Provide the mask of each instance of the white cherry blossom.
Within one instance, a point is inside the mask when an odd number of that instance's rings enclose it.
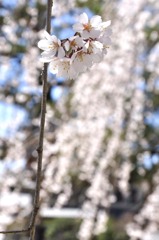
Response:
[[[86,49],[88,53],[97,53],[101,52],[103,48],[103,44],[101,42],[94,40],[96,41],[89,40],[85,46]]]
[[[74,37],[70,37],[65,43],[64,46],[66,50],[67,51],[72,50],[70,49],[77,50],[79,48],[83,47],[85,43],[81,37],[77,36],[72,36]]]
[[[100,31],[98,30],[98,26],[102,21],[100,16],[97,16],[99,15],[93,17],[89,20],[87,15],[88,14],[84,13],[80,15],[79,19],[79,23],[74,24],[73,27],[73,28],[76,32],[80,32],[83,38],[96,38],[100,35]]]
[[[61,45],[61,41],[54,35],[51,36],[50,34],[45,31],[44,34],[45,32],[45,38],[47,39],[43,39],[38,42],[38,47],[43,50],[45,51],[41,54],[42,58],[41,56],[41,61],[45,62],[49,62],[53,59],[51,58],[57,55],[59,58],[63,58],[65,56],[65,52],[62,46]]]
[[[52,73],[57,75],[57,77],[63,77],[65,76],[66,78],[73,79],[76,77],[77,73],[77,72],[73,67],[71,60],[72,59],[67,58],[59,59],[57,58],[52,61],[51,60],[50,67],[50,72],[52,72]]]
[[[103,50],[106,51],[104,50],[104,46],[101,42],[97,41],[94,41],[90,40],[90,42],[89,40],[85,46],[85,48],[87,52],[91,58],[93,63],[97,63],[101,61],[103,58],[104,53]]]
[[[79,51],[74,53],[72,57],[72,62],[74,63],[72,63],[74,67],[75,70],[76,68],[76,71],[81,72],[85,71],[88,68],[92,66],[92,56],[81,50]]]

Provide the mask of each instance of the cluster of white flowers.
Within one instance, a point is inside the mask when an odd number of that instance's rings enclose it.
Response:
[[[99,62],[103,59],[103,55],[107,53],[107,49],[111,42],[110,38],[111,34],[111,29],[108,28],[112,22],[110,21],[103,22],[100,15],[93,16],[89,21],[87,14],[85,12],[79,16],[79,22],[73,25],[73,28],[75,32],[74,36],[63,40],[59,40],[54,34],[52,36],[45,31],[45,39],[40,40],[38,43],[38,47],[45,51],[41,55],[41,62],[50,62],[50,70],[53,74],[57,74],[58,77],[63,77],[73,79],[77,77],[79,73],[84,72],[88,68],[89,68],[95,63]]]

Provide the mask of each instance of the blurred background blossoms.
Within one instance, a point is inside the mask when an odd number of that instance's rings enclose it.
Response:
[[[60,40],[70,38],[75,34],[72,27],[77,21],[78,16],[84,12],[88,15],[89,19],[95,15],[101,15],[104,22],[111,19],[113,33],[112,44],[103,60],[93,66],[73,80],[69,80],[49,72],[46,125],[44,144],[44,152],[41,197],[41,205],[36,232],[36,240],[50,240],[54,239],[65,240],[154,240],[159,239],[159,145],[158,141],[159,131],[159,9],[159,2],[155,0],[112,0],[67,0],[55,1],[52,11],[52,33]],[[43,64],[39,61],[40,55],[40,50],[37,45],[44,35],[46,12],[46,1],[42,0],[35,1],[17,0],[1,0],[0,21],[1,26],[0,35],[0,73],[0,200],[0,230],[20,228],[27,225],[31,214],[36,173],[36,148],[38,143],[40,103],[42,89],[41,71]],[[0,239],[9,240],[26,240],[28,235],[0,235]]]

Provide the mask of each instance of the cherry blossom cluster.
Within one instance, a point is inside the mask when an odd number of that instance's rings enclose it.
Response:
[[[77,77],[79,73],[83,72],[87,69],[91,67],[95,63],[97,63],[101,61],[106,53],[107,53],[107,49],[111,43],[110,37],[111,35],[111,29],[109,28],[111,21],[102,22],[101,16],[95,15],[90,20],[85,12],[79,16],[79,22],[73,25],[73,28],[75,32],[74,36],[66,39],[60,40],[54,35],[51,36],[48,32],[45,31],[45,39],[40,40],[38,43],[38,47],[44,51],[41,55],[41,62],[50,62],[50,72],[57,75],[57,77],[62,77],[66,78],[73,79]]]

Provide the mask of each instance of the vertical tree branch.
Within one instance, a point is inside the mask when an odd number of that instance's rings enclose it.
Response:
[[[43,148],[44,134],[45,118],[46,110],[47,90],[47,70],[48,64],[44,62],[44,66],[42,74],[43,84],[42,97],[41,104],[41,108],[40,125],[39,140],[37,150],[38,156],[37,165],[36,184],[35,190],[34,201],[33,209],[31,219],[29,225],[30,226],[25,229],[18,230],[4,231],[0,231],[1,234],[5,234],[18,233],[30,232],[30,236],[29,240],[34,240],[36,219],[38,213],[40,200],[41,177],[42,168]],[[53,2],[53,0],[47,0],[47,5],[46,24],[46,30],[49,34],[50,33],[51,23],[51,14]]]
[[[43,88],[41,105],[41,109],[40,126],[39,141],[37,150],[38,156],[37,171],[36,182],[36,186],[34,198],[34,204],[32,216],[30,224],[30,240],[34,240],[35,227],[37,214],[39,209],[40,196],[41,178],[42,167],[43,149],[44,134],[45,118],[46,110],[47,90],[47,70],[48,64],[46,63],[44,63],[44,67],[42,77],[43,75]],[[46,30],[49,34],[50,33],[51,23],[51,13],[53,0],[47,0],[47,6],[46,25]]]

